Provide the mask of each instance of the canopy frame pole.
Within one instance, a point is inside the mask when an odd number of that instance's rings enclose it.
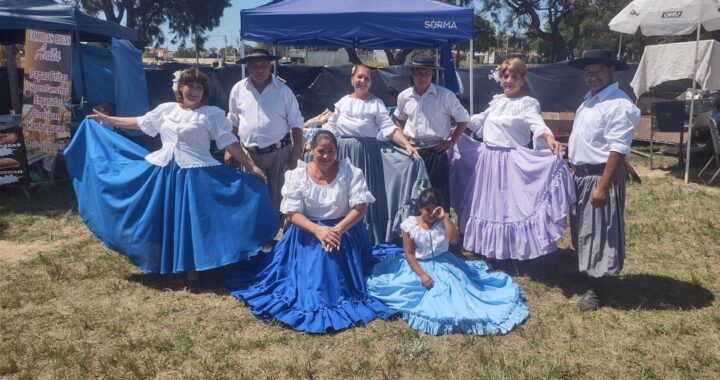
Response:
[[[436,47],[435,50],[435,64],[436,66],[440,66],[439,55],[440,57],[440,52],[439,48]],[[434,70],[434,75],[435,83],[439,85],[440,83],[440,74],[439,70]]]
[[[278,60],[274,60],[273,63],[273,69],[275,76],[278,76],[278,68],[277,64]],[[276,56],[277,56],[277,45],[274,41],[272,47],[272,54]]]
[[[80,108],[84,113],[84,104],[83,100],[88,99],[88,95],[84,62],[80,39],[79,29],[75,29],[74,34],[76,38],[76,46],[78,50],[79,68],[80,68],[82,95],[80,98]]]
[[[474,73],[473,75],[474,69],[474,48],[473,39],[471,38],[469,43],[470,47],[469,73],[469,85],[470,89],[469,100],[469,110],[471,115],[475,114],[474,113]]]
[[[240,52],[239,52],[241,60],[245,58],[245,44],[244,39],[240,38]],[[245,64],[241,64],[241,79],[245,79],[246,75],[246,66]]]
[[[689,174],[690,164],[691,148],[692,134],[695,99],[695,93],[697,86],[696,80],[698,65],[698,55],[701,23],[698,22],[696,34],[696,40],[694,60],[694,65],[692,81],[692,88],[689,119],[688,126],[688,134],[686,152],[686,160],[685,175],[684,177],[685,183],[689,183]]]
[[[620,35],[618,48],[617,59],[620,60],[621,58],[622,44],[623,40],[623,36],[621,33]]]
[[[20,98],[19,88],[20,84],[19,77],[19,72],[16,63],[16,59],[17,49],[15,44],[4,45],[4,48],[7,65],[9,91],[10,93],[12,108],[16,115],[21,115],[22,111],[22,102]]]

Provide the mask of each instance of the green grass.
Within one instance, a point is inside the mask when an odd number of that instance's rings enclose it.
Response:
[[[0,269],[0,376],[15,379],[58,378],[477,378],[497,379],[628,378],[714,379],[720,371],[720,308],[717,301],[720,290],[720,188],[683,183],[678,168],[648,172],[645,159],[634,157],[630,161],[642,175],[642,182],[629,184],[626,212],[627,259],[622,277],[611,285],[612,302],[595,313],[579,313],[574,306],[584,288],[575,273],[576,258],[566,236],[560,241],[561,252],[529,262],[501,262],[492,264],[510,273],[525,291],[531,314],[526,323],[504,337],[481,337],[462,335],[433,337],[410,330],[403,320],[376,321],[362,327],[332,335],[314,336],[294,332],[276,324],[265,325],[225,292],[219,272],[210,272],[209,291],[198,295],[183,291],[184,277],[141,274],[121,256],[106,249],[88,232],[76,213],[73,194],[68,184],[33,190],[31,200],[12,190],[0,189]]]

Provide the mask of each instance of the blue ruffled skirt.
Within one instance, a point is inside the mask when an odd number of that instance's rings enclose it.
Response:
[[[440,335],[456,333],[468,333],[480,335],[505,334],[524,321],[528,315],[528,309],[524,301],[524,297],[518,285],[512,282],[511,277],[504,273],[497,272],[489,273],[487,265],[480,261],[464,261],[448,252],[430,259],[418,260],[421,267],[434,281],[434,286],[429,290],[423,287],[420,280],[401,253],[389,255],[385,260],[375,266],[372,274],[367,281],[369,293],[393,309],[400,311],[411,328],[433,335]]]
[[[360,222],[343,234],[339,251],[326,252],[322,249],[320,243],[312,234],[291,224],[272,252],[259,255],[226,271],[226,284],[232,295],[249,306],[254,315],[266,322],[274,319],[297,331],[319,334],[338,331],[368,323],[378,317],[387,319],[396,313],[380,302],[369,296],[366,290],[365,278],[370,272],[374,261],[371,254],[368,235],[365,225]],[[315,222],[324,226],[334,226],[340,219]]]
[[[202,271],[242,261],[258,251],[265,243],[273,239],[279,227],[265,184],[256,177],[222,165],[187,169],[179,168],[174,160],[164,167],[155,166],[146,161],[147,150],[87,118],[81,125],[64,154],[78,201],[78,211],[88,228],[109,248],[127,256],[132,263],[143,271],[162,274],[195,270]]]

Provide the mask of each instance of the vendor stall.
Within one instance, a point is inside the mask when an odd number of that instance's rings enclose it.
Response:
[[[115,87],[126,88],[123,82],[117,87],[113,76],[106,76],[101,79],[93,79],[93,73],[109,65],[85,65],[85,60],[94,58],[92,49],[100,49],[79,42],[104,42],[112,45],[117,54],[111,54],[110,71],[117,74],[119,68],[133,70],[145,80],[141,64],[132,65],[133,58],[140,62],[140,52],[125,40],[138,40],[137,31],[86,15],[71,5],[60,4],[50,0],[0,0],[0,43],[4,48],[7,67],[0,71],[0,83],[5,83],[10,103],[0,104],[0,113],[10,113],[17,116],[5,120],[14,120],[22,113],[22,133],[12,132],[19,137],[11,149],[6,146],[0,153],[15,157],[20,150],[25,150],[28,164],[42,162],[46,177],[51,180],[56,153],[62,149],[69,138],[69,126],[71,118],[71,91],[82,104],[86,104],[91,89],[107,87],[108,82]],[[29,181],[29,173],[25,170],[20,174],[13,172],[14,177],[4,176],[3,184],[23,184]],[[18,51],[16,44],[25,46],[25,68],[17,67],[15,55]],[[147,109],[146,91],[142,91],[129,99],[141,99],[130,106],[138,109],[138,105]],[[113,101],[117,91],[104,93],[101,99]],[[9,123],[4,123],[4,129],[15,128]],[[20,169],[28,165],[19,165]]]

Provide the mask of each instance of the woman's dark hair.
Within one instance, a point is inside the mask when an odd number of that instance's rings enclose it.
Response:
[[[315,149],[321,140],[329,140],[333,144],[336,149],[338,144],[335,135],[331,132],[327,130],[320,130],[316,132],[311,141],[310,144],[311,149]]]
[[[92,108],[103,113],[109,116],[116,116],[116,108],[115,103],[108,101],[105,101],[98,103]]]
[[[430,187],[424,190],[420,193],[419,200],[419,207],[422,208],[430,206],[436,206],[442,204],[442,197],[441,193],[438,189]]]
[[[188,69],[183,71],[178,81],[178,90],[174,92],[177,103],[183,103],[183,97],[181,91],[179,90],[182,85],[193,83],[197,83],[203,86],[203,96],[201,102],[205,103],[208,98],[210,94],[210,78],[196,67],[192,67]]]

